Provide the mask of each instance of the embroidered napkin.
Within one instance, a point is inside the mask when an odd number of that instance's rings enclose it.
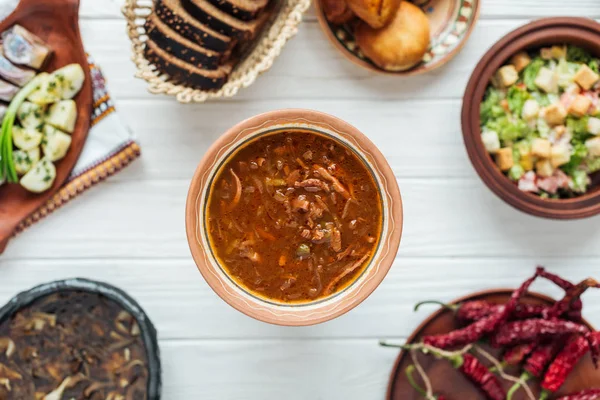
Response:
[[[89,55],[88,60],[92,78],[94,107],[90,131],[81,154],[70,176],[61,189],[44,205],[22,222],[16,229],[14,234],[17,234],[103,180],[121,170],[140,155],[140,146],[135,142],[133,134],[123,123],[115,111],[115,108],[106,88],[106,83],[101,71]],[[0,0],[0,20],[6,18],[16,7],[18,0]]]

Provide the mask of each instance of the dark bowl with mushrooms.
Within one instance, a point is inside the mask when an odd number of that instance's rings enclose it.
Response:
[[[120,400],[159,400],[161,390],[161,369],[156,330],[142,308],[129,296],[121,290],[108,284],[77,278],[46,283],[17,295],[0,309],[0,398],[5,400],[81,398],[97,400],[103,399]]]

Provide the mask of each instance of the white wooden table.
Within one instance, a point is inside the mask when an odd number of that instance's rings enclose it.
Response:
[[[570,15],[600,18],[600,0],[483,0],[481,19],[465,50],[446,66],[428,75],[404,79],[375,76],[347,62],[326,40],[312,11],[272,69],[233,100],[191,106],[178,105],[172,98],[148,95],[143,82],[133,78],[134,70],[118,0],[82,0],[82,30],[86,46],[104,70],[121,115],[138,136],[142,146],[143,158],[16,238],[0,261],[0,304],[19,291],[49,280],[78,276],[107,281],[125,289],[142,304],[158,328],[163,361],[164,400],[213,399],[312,399],[382,399],[396,352],[376,345],[379,338],[405,339],[428,312],[412,313],[414,302],[429,298],[448,300],[484,288],[513,287],[531,273],[538,262],[577,281],[590,275],[600,277],[600,217],[574,222],[556,222],[529,217],[507,206],[484,186],[469,163],[462,141],[459,117],[462,93],[473,67],[489,46],[504,34],[536,17]],[[232,124],[258,113],[285,107],[307,107],[331,113],[357,126],[378,145],[395,171],[404,198],[405,228],[398,258],[386,280],[368,300],[347,315],[324,325],[299,329],[271,326],[255,321],[235,311],[219,299],[203,281],[190,256],[184,231],[184,207],[189,179],[208,146]],[[600,327],[600,292],[587,294],[585,316]],[[557,296],[561,293],[550,285],[536,284],[536,289]]]

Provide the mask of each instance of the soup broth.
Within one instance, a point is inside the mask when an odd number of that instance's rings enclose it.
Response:
[[[345,288],[359,276],[375,253],[382,228],[382,212],[380,195],[371,172],[355,153],[340,143],[323,135],[305,131],[288,131],[263,136],[247,144],[225,162],[212,184],[208,199],[207,226],[211,247],[222,266],[237,283],[259,296],[282,302],[307,302],[328,296]]]

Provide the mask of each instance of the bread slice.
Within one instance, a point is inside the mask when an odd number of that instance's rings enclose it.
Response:
[[[208,0],[215,6],[229,14],[243,21],[253,21],[258,15],[268,4],[269,0]]]
[[[254,37],[261,27],[261,18],[249,22],[238,19],[216,7],[209,0],[181,0],[184,7],[190,14],[202,23],[207,25],[218,32],[225,35],[233,38],[246,40]]]
[[[159,46],[150,39],[146,41],[145,53],[146,59],[157,68],[158,71],[168,75],[175,83],[202,90],[216,90],[222,87],[226,83],[233,66],[232,62],[225,64],[214,70],[206,70],[187,63],[174,57],[160,48]]]
[[[147,18],[145,24],[146,32],[149,38],[162,49],[174,56],[199,68],[212,70],[218,68],[221,63],[227,59],[229,53],[223,53],[212,50],[206,49],[192,42],[175,32],[165,24],[154,13]]]
[[[222,52],[230,50],[234,47],[236,41],[230,37],[224,35],[199,22],[188,13],[181,4],[181,0],[157,0],[154,7],[154,13],[167,25],[182,36],[207,49]]]

